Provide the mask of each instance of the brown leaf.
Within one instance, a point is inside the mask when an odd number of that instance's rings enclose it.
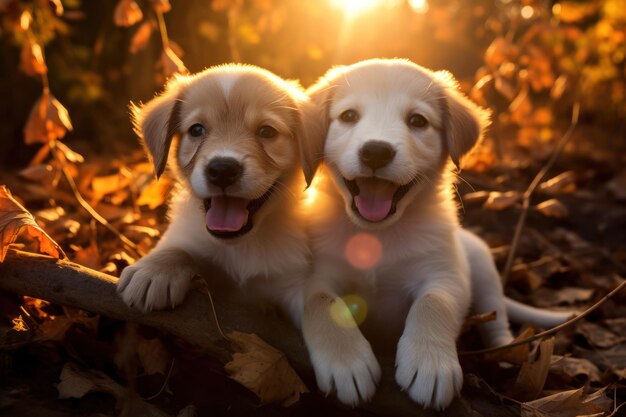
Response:
[[[550,95],[553,100],[558,100],[562,96],[565,91],[568,84],[568,78],[566,74],[561,74],[555,81],[550,91]]]
[[[50,184],[55,176],[55,173],[51,164],[40,164],[34,166],[28,167],[18,172],[18,176],[25,179],[36,182],[44,184]]]
[[[136,1],[132,0],[119,0],[115,8],[114,13],[114,22],[117,26],[124,27],[129,27],[137,23],[143,19],[143,14],[141,10]]]
[[[550,199],[539,204],[534,207],[540,213],[547,217],[560,218],[565,218],[569,216],[569,211],[567,207],[557,199]]]
[[[225,370],[229,373],[230,377],[255,393],[260,399],[262,404],[273,403],[280,403],[286,406],[294,403],[299,399],[300,393],[308,392],[307,388],[290,365],[285,355],[265,342],[254,334],[238,332],[231,332],[229,336],[234,353],[231,361],[225,365]]]
[[[600,350],[596,349],[592,350],[588,350],[576,347],[574,352],[578,358],[579,357],[587,359],[596,365],[601,369],[608,369],[619,379],[621,378],[626,379],[626,344],[620,344],[608,349],[604,349]]]
[[[65,254],[61,248],[35,221],[32,215],[19,203],[12,197],[8,189],[4,185],[0,185],[0,262],[3,262],[11,243],[15,242],[20,232],[25,231],[28,236],[36,239],[39,243],[39,251],[57,258],[66,258]]]
[[[99,371],[82,369],[79,365],[72,363],[66,363],[61,372],[60,381],[57,387],[60,399],[73,398],[81,398],[91,392],[103,392],[111,394],[119,401],[125,396],[126,389],[114,381],[105,374]]]
[[[542,192],[550,195],[569,194],[576,190],[576,177],[574,171],[566,171],[550,179],[545,181],[540,184],[538,189]]]
[[[130,53],[135,54],[146,47],[148,44],[154,29],[154,22],[151,20],[147,20],[142,23],[133,35],[130,46]]]
[[[514,364],[523,364],[528,360],[529,352],[529,345],[527,344],[526,344],[504,349],[487,354],[486,358],[491,361],[506,362]],[[525,339],[534,335],[534,331],[532,327],[527,327],[512,341],[515,342]]]
[[[546,307],[555,306],[563,304],[571,305],[579,302],[583,302],[588,300],[595,294],[593,289],[574,287],[565,287],[557,290],[553,290],[543,287],[538,289],[532,295],[533,302],[539,307]]]
[[[159,373],[165,375],[170,364],[171,360],[171,356],[169,352],[165,347],[162,341],[158,338],[148,339],[138,336],[136,349],[139,360],[145,372],[149,375]]]
[[[577,383],[594,382],[600,382],[601,376],[599,369],[590,360],[572,357],[562,357],[555,355],[553,355],[557,360],[553,362],[550,368],[550,373],[563,376],[569,380]]]
[[[550,366],[554,345],[554,338],[552,337],[541,342],[538,347],[534,358],[529,358],[528,361],[523,363],[517,378],[513,389],[515,393],[515,397],[524,400],[529,400],[537,398],[543,390]]]
[[[159,13],[166,13],[170,11],[171,9],[171,5],[169,1],[170,0],[151,0],[152,5],[155,11]]]
[[[89,268],[97,270],[102,268],[103,264],[98,246],[94,238],[87,247],[83,247],[72,245],[70,246],[75,252],[72,258],[72,261]]]
[[[618,335],[597,324],[590,322],[582,322],[577,327],[577,333],[583,335],[588,342],[593,346],[600,348],[609,348],[626,341],[626,334]]]
[[[91,187],[93,191],[93,197],[94,201],[99,201],[105,196],[121,190],[129,186],[131,179],[128,175],[124,175],[121,171],[111,175],[96,177],[93,178],[91,182]]]
[[[623,170],[612,179],[606,184],[606,188],[612,193],[615,198],[621,201],[626,201],[626,170]]]
[[[584,397],[583,388],[578,389],[564,391],[545,397],[530,402],[522,403],[521,412],[522,417],[565,417],[600,416],[609,411],[609,405],[604,394],[605,388],[594,393]]]
[[[46,74],[48,69],[43,56],[43,52],[41,46],[30,37],[28,37],[23,43],[20,58],[20,69],[26,74],[30,76],[37,76]]]
[[[63,15],[64,11],[64,9],[61,0],[50,0],[54,9],[55,13],[59,16]]]
[[[503,210],[516,204],[520,199],[522,195],[519,191],[514,191],[500,192],[494,191],[489,193],[489,197],[483,206],[486,209],[500,211],[498,210]]]
[[[67,332],[69,330],[75,325],[81,325],[89,329],[95,335],[99,320],[99,316],[90,316],[86,311],[75,309],[65,308],[66,315],[50,316],[36,329],[43,340],[60,341],[64,339]]]
[[[84,163],[84,157],[80,154],[72,150],[68,146],[61,142],[57,142],[55,145],[58,150],[60,150],[65,160],[74,164],[79,163]]]
[[[29,144],[40,142],[44,143],[63,138],[68,130],[72,131],[72,125],[67,111],[63,105],[47,90],[45,90],[41,97],[37,100],[30,113],[28,120],[24,129],[24,143]]]

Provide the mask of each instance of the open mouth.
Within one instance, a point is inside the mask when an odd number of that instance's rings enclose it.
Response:
[[[258,211],[271,196],[276,187],[276,182],[259,198],[252,200],[225,195],[219,195],[208,198],[204,200],[204,207],[206,211],[206,227],[209,233],[215,237],[223,239],[230,239],[242,236],[249,232],[254,226],[254,216]]]
[[[393,215],[396,211],[396,205],[407,193],[416,181],[412,181],[403,185],[398,185],[390,181],[374,177],[358,178],[351,180],[343,179],[352,197],[352,210],[364,220],[373,223],[380,222]]]

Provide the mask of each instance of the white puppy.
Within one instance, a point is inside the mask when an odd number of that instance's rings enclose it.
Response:
[[[225,65],[206,70],[196,75],[178,77],[169,82],[164,93],[142,106],[132,108],[136,130],[141,137],[159,175],[163,172],[168,156],[178,183],[171,199],[169,215],[172,222],[163,237],[149,254],[122,271],[118,291],[128,305],[145,310],[173,307],[182,302],[195,274],[210,277],[216,266],[226,271],[238,285],[253,286],[244,292],[266,297],[284,307],[297,322],[302,308],[301,279],[306,275],[310,260],[307,240],[299,215],[299,202],[305,185],[299,164],[299,142],[302,138],[300,107],[308,99],[300,87],[259,68],[240,65]]]
[[[457,355],[456,340],[471,303],[471,286],[476,287],[475,306],[478,311],[496,311],[498,319],[484,326],[484,336],[489,345],[507,344],[511,339],[501,285],[487,246],[478,238],[460,227],[453,197],[451,161],[455,164],[478,142],[488,121],[488,114],[461,94],[453,77],[448,72],[433,72],[407,61],[397,60],[371,60],[331,70],[307,91],[316,106],[305,117],[308,158],[303,161],[308,172],[314,172],[321,158],[325,161],[316,186],[319,196],[311,213],[314,271],[305,291],[303,330],[320,389],[328,393],[335,390],[340,401],[353,405],[372,396],[381,372],[369,342],[382,350],[390,344],[396,346],[396,382],[420,405],[439,409],[447,407],[461,387],[463,378]],[[365,307],[368,315],[362,327],[369,340],[364,337],[352,316],[363,316]],[[348,304],[341,298],[347,294]]]

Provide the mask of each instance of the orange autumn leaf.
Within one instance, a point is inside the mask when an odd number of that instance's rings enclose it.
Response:
[[[41,46],[30,37],[28,37],[26,41],[23,43],[20,58],[20,68],[26,75],[33,76],[42,75],[47,73],[47,66],[43,57],[43,52]]]
[[[65,254],[61,248],[35,221],[32,215],[18,202],[12,197],[10,192],[4,185],[0,185],[0,262],[4,261],[10,245],[16,240],[20,232],[25,231],[27,235],[38,240],[40,251],[56,258],[66,258]]]
[[[29,144],[40,142],[45,143],[63,138],[68,130],[73,130],[67,109],[46,89],[33,107],[31,111],[24,130],[24,143]]]
[[[170,11],[171,9],[171,5],[169,1],[170,0],[151,0],[152,5],[155,11],[159,13],[166,13]]]
[[[151,37],[154,27],[154,22],[151,20],[147,20],[141,24],[133,36],[131,42],[129,50],[131,54],[135,54],[147,46]]]
[[[136,1],[132,0],[120,0],[116,6],[114,12],[114,22],[117,26],[124,27],[128,27],[132,26],[137,23],[143,19],[143,13],[140,8]]]

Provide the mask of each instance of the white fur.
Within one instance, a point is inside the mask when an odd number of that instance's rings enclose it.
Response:
[[[356,326],[347,331],[340,329],[319,307],[341,301],[340,295],[358,293],[370,307],[364,331],[375,346],[392,340],[397,342],[396,359],[396,380],[412,399],[423,406],[444,409],[462,387],[462,371],[458,360],[455,342],[470,304],[470,268],[464,247],[445,163],[444,152],[452,146],[462,150],[471,148],[479,138],[483,121],[478,108],[459,95],[450,80],[408,62],[397,60],[372,60],[333,70],[309,91],[313,101],[326,109],[310,113],[322,127],[310,127],[311,132],[321,131],[321,145],[309,144],[312,149],[323,149],[324,163],[319,186],[320,198],[311,217],[314,258],[314,272],[306,287],[303,334],[311,355],[320,389],[331,392],[333,380],[338,399],[348,404],[356,404],[373,396],[380,371],[371,347]],[[351,208],[351,195],[343,181],[374,175],[399,185],[405,184],[416,178],[420,179],[397,204],[396,213],[379,222],[371,223],[360,218]],[[347,243],[357,233],[368,233],[382,245],[382,255],[375,265],[365,270],[359,270],[346,261],[345,250]],[[386,141],[397,152],[391,163],[375,172],[360,162],[359,149],[368,140]],[[414,113],[422,114],[428,121],[427,127],[415,129],[407,125],[407,118]],[[349,108],[356,110],[360,117],[357,123],[344,123],[338,116]],[[443,114],[442,98],[450,109],[450,115]]]

